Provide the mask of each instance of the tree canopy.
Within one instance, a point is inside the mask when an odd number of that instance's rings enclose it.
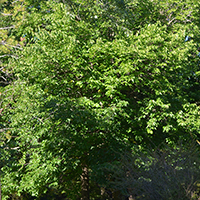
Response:
[[[89,199],[89,192],[84,193],[84,174],[86,179],[90,177],[90,188],[106,186],[110,175],[104,174],[102,168],[119,161],[120,153],[129,152],[137,148],[144,151],[148,148],[155,149],[164,143],[172,147],[177,147],[179,141],[186,145],[190,141],[198,141],[200,130],[200,95],[199,78],[200,72],[199,61],[199,1],[175,1],[139,0],[81,1],[77,0],[65,1],[4,1],[1,7],[2,20],[1,69],[1,79],[9,78],[9,84],[1,84],[0,92],[1,106],[0,110],[1,150],[1,174],[2,194],[4,199],[15,199],[16,197],[41,199],[45,194],[49,193],[60,198],[77,199]],[[94,199],[100,197],[90,189]],[[14,28],[8,29],[8,24]],[[48,199],[57,198],[52,196]]]

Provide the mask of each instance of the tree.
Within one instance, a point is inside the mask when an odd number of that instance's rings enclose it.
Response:
[[[1,170],[2,166],[6,165],[9,161],[13,154],[9,148],[12,148],[12,143],[10,147],[6,141],[11,139],[9,124],[8,115],[7,117],[8,112],[5,110],[9,110],[9,105],[8,101],[4,101],[3,98],[7,90],[5,87],[10,84],[11,84],[12,80],[12,73],[10,73],[8,69],[9,61],[9,57],[13,57],[17,58],[16,50],[22,50],[23,43],[18,40],[16,33],[13,29],[19,27],[23,20],[24,12],[24,7],[22,1],[10,1],[2,0],[0,6],[0,13],[1,17],[0,28],[0,81],[0,148],[0,152],[1,156],[0,163],[0,200],[1,198],[1,179],[3,175]],[[8,98],[12,98],[11,96]]]
[[[199,103],[197,98],[192,97],[188,92],[195,82],[190,81],[192,75],[197,83],[198,81],[199,68],[198,63],[198,41],[199,27],[196,21],[199,3],[169,1],[171,2],[162,2],[156,1],[96,1],[85,2],[71,1],[67,3],[59,3],[55,1],[45,1],[39,4],[40,8],[34,8],[26,17],[18,32],[26,34],[27,43],[22,53],[17,52],[21,59],[10,58],[9,70],[15,78],[12,84],[5,87],[5,97],[12,96],[12,99],[4,98],[2,105],[9,105],[12,109],[7,112],[6,119],[9,123],[9,148],[13,149],[15,155],[10,165],[3,166],[3,194],[9,196],[29,194],[39,199],[46,192],[57,191],[59,196],[63,192],[66,198],[75,199],[80,198],[89,200],[88,181],[92,184],[106,185],[110,177],[102,175],[101,166],[118,161],[119,153],[126,150],[131,151],[136,143],[141,149],[151,144],[153,149],[164,141],[174,145],[181,139],[186,142],[192,137],[198,140],[199,126]],[[193,39],[185,42],[186,35],[190,35]],[[195,91],[200,91],[196,86]]]

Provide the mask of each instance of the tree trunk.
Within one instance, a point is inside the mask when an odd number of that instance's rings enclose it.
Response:
[[[89,178],[88,169],[86,166],[82,168],[81,183],[81,200],[88,200],[90,199],[89,186]]]

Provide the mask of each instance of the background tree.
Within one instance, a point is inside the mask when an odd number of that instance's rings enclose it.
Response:
[[[19,196],[23,198],[33,196],[39,199],[46,193],[53,194],[49,198],[89,199],[91,195],[94,199],[100,198],[98,192],[89,193],[88,179],[91,188],[96,185],[99,187],[108,185],[110,176],[102,171],[102,166],[108,166],[118,161],[120,152],[134,150],[136,143],[143,151],[147,146],[153,149],[165,142],[175,147],[179,139],[187,144],[187,140],[198,139],[199,127],[199,103],[198,94],[192,97],[191,87],[195,86],[195,94],[198,90],[199,72],[198,42],[199,26],[197,19],[199,2],[182,2],[172,1],[162,2],[156,1],[89,1],[85,2],[73,1],[61,3],[54,1],[43,1],[31,6],[31,1],[26,4],[27,14],[17,33],[26,37],[26,45],[23,51],[17,51],[16,55],[21,59],[10,58],[8,67],[9,71],[15,77],[12,83],[4,88],[2,106],[9,105],[11,109],[5,115],[9,130],[9,138],[3,139],[14,152],[10,164],[2,166],[3,176],[3,194],[5,198]]]

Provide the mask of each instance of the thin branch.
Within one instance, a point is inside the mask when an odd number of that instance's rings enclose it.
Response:
[[[18,56],[10,54],[8,54],[0,56],[0,58],[10,56],[16,58],[18,58]]]
[[[6,45],[9,46],[12,48],[19,49],[19,50],[23,50],[24,49],[20,47],[16,45],[17,46],[13,46],[8,44]]]
[[[8,147],[4,147],[4,149],[12,150],[16,150],[20,149],[20,147],[16,147],[10,148]]]
[[[20,0],[16,0],[11,3],[13,4],[19,1]]]
[[[1,78],[5,81],[7,81],[7,79],[5,77],[1,76],[0,77]]]
[[[12,14],[0,13],[4,16],[12,16],[14,14]]]
[[[11,45],[6,43],[7,42],[2,40],[0,44],[2,44],[3,45],[11,51],[13,50],[7,47],[8,45],[9,47],[21,50],[23,50],[23,47],[22,49],[18,43],[16,46]]]
[[[168,22],[169,25],[174,21],[176,20],[177,22],[176,18],[174,18]]]
[[[7,45],[9,46],[16,49],[22,50],[24,49],[18,46]]]
[[[6,49],[7,48],[10,52],[11,51],[13,50],[11,49],[6,45],[4,45]]]
[[[5,30],[13,28],[15,28],[14,24],[13,26],[0,28],[0,30]]]
[[[0,84],[8,85],[11,84],[11,80],[10,82],[6,81],[0,81]]]
[[[2,41],[0,44],[5,45],[3,46],[8,46],[12,48],[23,50],[23,47],[22,49],[18,43],[16,46],[11,45],[7,43],[5,42],[7,41]],[[11,50],[10,48],[9,50]]]

